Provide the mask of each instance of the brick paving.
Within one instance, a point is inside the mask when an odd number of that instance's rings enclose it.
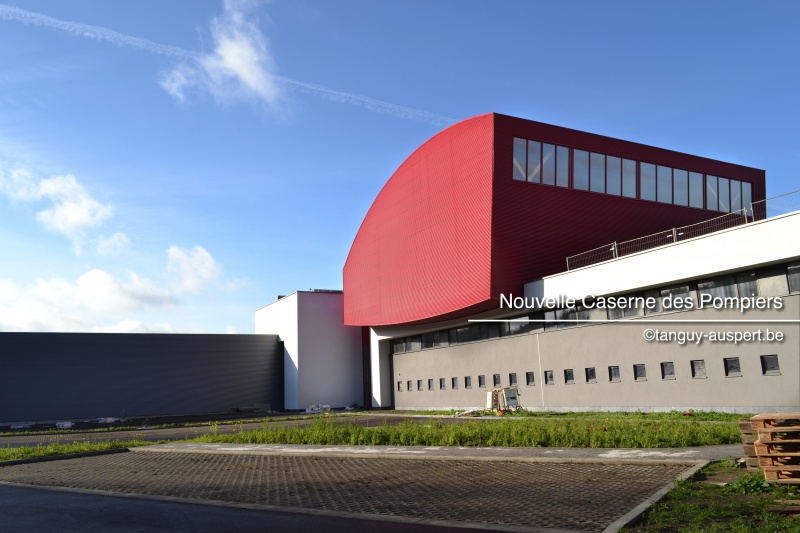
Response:
[[[488,525],[564,528],[599,532],[687,469],[686,465],[620,464],[581,463],[577,464],[458,460],[319,457],[193,453],[127,453],[0,467],[0,481],[42,486],[66,487],[155,496],[163,496],[375,515],[388,515],[430,520],[454,520]]]

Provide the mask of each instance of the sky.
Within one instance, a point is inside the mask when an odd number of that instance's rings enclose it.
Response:
[[[254,311],[295,290],[342,289],[342,266],[362,220],[384,183],[411,152],[446,126],[477,114],[497,112],[767,170],[768,197],[800,189],[797,168],[800,163],[800,2],[688,1],[427,1],[408,2],[277,0],[190,0],[109,2],[102,0],[0,0],[0,331],[254,333]]]

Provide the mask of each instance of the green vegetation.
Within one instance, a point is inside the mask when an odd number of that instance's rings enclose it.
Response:
[[[73,454],[100,451],[163,443],[167,441],[150,442],[139,440],[132,440],[130,441],[113,441],[91,442],[85,441],[75,442],[68,444],[61,444],[55,443],[44,446],[45,445],[0,448],[0,461],[10,461],[33,458],[69,454]]]
[[[266,425],[263,429],[244,431],[228,434],[211,434],[198,437],[195,442],[302,444],[331,445],[456,446],[553,447],[632,448],[656,448],[739,443],[739,430],[735,423],[706,424],[690,421],[605,419],[587,420],[506,419],[491,423],[483,421],[454,421],[445,424],[442,420],[424,421],[406,420],[396,426],[383,425],[367,428],[350,423],[342,423],[334,417],[317,419],[309,426],[303,428],[288,426],[273,427]]]
[[[730,421],[737,421],[747,415],[708,411],[692,411],[646,412],[637,411],[629,412],[538,412],[522,409],[514,411],[506,411],[502,417],[520,418],[597,419],[624,419],[647,420]],[[450,416],[464,412],[452,410],[444,411],[428,410],[406,411],[393,411],[397,414],[403,414],[437,416]],[[471,416],[496,416],[492,411],[473,411]]]
[[[692,481],[679,481],[663,500],[654,505],[646,514],[642,522],[627,531],[669,533],[687,532],[708,533],[749,533],[800,532],[800,518],[770,512],[770,507],[786,507],[795,504],[800,515],[800,486],[772,485],[766,483],[762,473],[747,474],[743,468],[737,468],[732,460],[708,465],[698,473]]]

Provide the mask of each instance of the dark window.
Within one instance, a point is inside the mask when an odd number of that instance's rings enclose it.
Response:
[[[586,369],[585,367],[585,372],[586,382],[589,383],[596,383],[596,371],[594,367],[587,367]]]
[[[501,379],[499,374],[494,374],[493,377],[493,386],[496,387],[500,387],[501,385]]]
[[[402,392],[402,381],[397,381],[397,392]]]
[[[800,264],[796,264],[794,265],[790,265],[787,267],[787,271],[789,287],[790,292],[800,292]]]
[[[544,373],[544,377],[545,385],[554,385],[554,375],[552,370],[546,370]]]
[[[417,390],[419,391],[423,391],[423,380],[417,380]]]
[[[513,161],[513,179],[521,181],[525,181],[526,171],[526,139],[514,138]]]
[[[573,188],[583,190],[589,190],[589,153],[585,151],[575,149],[573,152]]]
[[[654,201],[656,200],[656,166],[648,163],[641,163],[640,166],[640,196],[642,199]]]
[[[434,333],[434,342],[436,347],[447,347],[449,344],[449,334],[448,330],[441,330],[443,331],[438,331]]]
[[[467,389],[471,389],[472,387],[472,383],[471,376],[467,376],[464,378],[465,388]]]
[[[422,347],[422,343],[421,336],[417,335],[418,336],[414,336],[406,338],[406,352],[411,352],[420,351]]]
[[[442,390],[446,390],[446,382],[445,378],[440,378],[439,381],[439,389]]]
[[[661,362],[661,369],[662,379],[676,379],[674,367],[674,362]]]
[[[611,382],[620,382],[621,380],[620,375],[620,371],[618,366],[609,366],[608,368],[609,380]]]
[[[737,293],[736,284],[733,276],[725,276],[719,278],[698,282],[698,294],[699,296],[707,294],[712,298],[717,298],[736,297]],[[706,302],[706,306],[708,306],[708,302]]]
[[[646,381],[646,368],[644,364],[634,364],[633,367],[634,373],[634,377],[635,381]]]
[[[481,323],[477,324],[479,331],[479,339],[483,340],[490,339],[494,339],[499,337],[500,333],[500,324],[495,322],[490,322],[486,323]]]
[[[485,388],[486,386],[486,384],[485,375],[479,375],[478,377],[479,387],[481,388]]]
[[[405,339],[395,339],[392,341],[393,347],[393,353],[404,353],[405,349]]]
[[[458,389],[458,378],[456,377],[452,377],[451,380],[451,389],[454,389],[452,390]]]
[[[527,386],[531,386],[535,385],[535,376],[534,372],[526,372],[526,384]]]
[[[724,363],[725,375],[729,377],[741,376],[741,371],[740,362],[738,357],[733,357],[731,358],[725,358]]]
[[[574,377],[574,373],[573,369],[565,369],[564,372],[564,380],[566,384],[574,384],[575,382]]]
[[[513,386],[512,387],[517,385],[517,377],[516,373],[509,373],[509,386]]]
[[[413,382],[410,380],[408,380],[407,383],[407,391],[411,392],[412,390],[413,392]]]
[[[499,332],[499,336],[506,336],[520,334],[529,332],[532,328],[532,323],[523,320],[530,318],[526,315],[524,316],[517,317],[507,322],[498,323],[500,327]],[[516,319],[521,321],[512,321]]]
[[[758,296],[757,278],[755,272],[751,271],[751,272],[738,273],[735,277],[740,298],[749,298]]]
[[[608,319],[612,320],[621,319],[627,317],[634,316],[638,316],[640,313],[640,309],[634,305],[629,307],[620,307],[612,309],[608,308],[607,313]],[[626,305],[629,302],[625,302]]]
[[[424,349],[433,348],[435,344],[434,339],[434,333],[427,333],[422,335],[422,348]]]
[[[428,390],[430,391],[434,390],[434,380],[432,379],[428,379]]]
[[[691,363],[692,378],[706,378],[706,371],[705,364],[704,360],[692,360]]]
[[[778,355],[763,355],[760,356],[762,372],[763,375],[780,375],[780,371],[778,359]]]

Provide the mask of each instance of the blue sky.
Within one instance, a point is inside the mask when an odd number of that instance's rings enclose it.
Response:
[[[798,189],[800,102],[799,36],[800,4],[793,2],[533,2],[450,2],[302,1],[139,0],[135,2],[5,0],[0,13],[0,331],[80,331],[253,332],[253,312],[279,295],[311,288],[341,288],[341,269],[359,224],[382,185],[417,146],[454,121],[493,111],[766,169],[769,196]]]

